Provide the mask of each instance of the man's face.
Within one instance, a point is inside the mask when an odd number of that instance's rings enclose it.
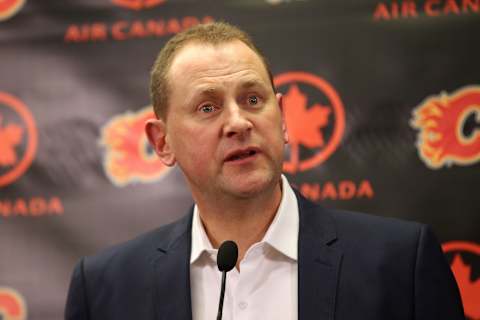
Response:
[[[283,161],[283,149],[287,139],[281,108],[281,95],[273,92],[268,74],[260,58],[240,40],[214,46],[197,43],[188,44],[178,52],[172,63],[168,75],[170,91],[168,111],[165,121],[158,120],[146,128],[151,142],[165,164],[172,165],[176,162],[185,174],[194,194],[207,193],[220,196],[223,194],[243,198],[253,196],[278,185]]]

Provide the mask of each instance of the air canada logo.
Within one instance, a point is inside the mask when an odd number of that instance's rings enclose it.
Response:
[[[422,1],[408,0],[392,0],[390,1],[380,1],[375,7],[373,14],[373,18],[375,21],[405,19],[417,19],[421,17],[436,17],[465,15],[472,14],[476,14],[480,12],[480,8],[478,0],[426,0]]]
[[[6,20],[10,18],[16,14],[23,6],[24,5],[26,0],[0,0],[0,21]]]
[[[29,167],[33,160],[37,149],[37,132],[34,119],[27,106],[17,98],[4,92],[0,92],[0,187],[7,185],[11,183],[23,175]]]
[[[471,86],[460,89],[451,94],[443,93],[438,96],[433,96],[428,98],[419,105],[413,112],[412,127],[419,130],[417,141],[417,146],[420,158],[432,169],[437,169],[454,164],[459,165],[470,165],[480,160],[480,86]]]
[[[345,124],[345,117],[343,104],[336,90],[327,82],[318,76],[304,72],[289,72],[275,76],[274,82],[278,90],[283,93],[283,102],[285,118],[290,141],[288,151],[289,160],[285,160],[283,168],[285,172],[292,174],[310,169],[321,164],[331,156],[339,145],[344,132]]]
[[[25,302],[22,296],[16,291],[12,289],[4,287],[0,287],[0,319],[5,320],[23,320],[27,319],[27,311]]]
[[[470,319],[475,320],[480,319],[480,290],[480,245],[471,242],[459,241],[453,241],[442,244],[443,250],[451,262],[450,265],[459,287],[464,307],[465,315]]]
[[[128,9],[137,10],[141,10],[151,8],[159,5],[164,3],[167,0],[111,0],[113,3],[117,5]]]
[[[145,121],[155,117],[151,106],[148,106],[136,112],[127,112],[121,115],[116,116],[107,123],[102,129],[100,144],[105,147],[104,168],[109,179],[117,186],[125,186],[132,183],[149,183],[157,181],[170,169],[162,163],[150,147],[148,140],[144,131]]]

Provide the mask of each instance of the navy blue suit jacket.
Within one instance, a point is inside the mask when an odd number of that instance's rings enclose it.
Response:
[[[328,210],[314,204],[298,195],[300,218],[298,273],[298,319],[350,320],[354,319],[377,320],[415,319],[420,320],[459,320],[464,318],[459,292],[452,274],[439,245],[428,227],[415,223],[371,216],[362,214]],[[189,264],[191,241],[191,213],[177,222],[160,228],[121,245],[109,249],[95,256],[84,258],[77,264],[72,277],[65,314],[66,320],[175,320],[192,319],[191,310]]]

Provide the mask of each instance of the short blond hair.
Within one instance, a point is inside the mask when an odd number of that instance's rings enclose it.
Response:
[[[154,63],[151,71],[150,86],[150,95],[155,114],[159,118],[166,120],[167,115],[170,91],[167,75],[173,61],[178,51],[188,43],[195,42],[206,44],[216,45],[236,40],[240,40],[257,54],[263,62],[271,82],[272,88],[274,88],[273,81],[273,77],[266,59],[260,51],[254,44],[248,34],[237,27],[224,22],[213,22],[215,23],[201,24],[197,25],[178,34],[171,38],[160,51]]]

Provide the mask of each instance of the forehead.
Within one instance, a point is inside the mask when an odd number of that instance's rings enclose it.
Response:
[[[262,60],[255,52],[242,42],[238,40],[215,45],[192,42],[188,44],[179,51],[173,60],[168,73],[168,78],[172,91],[179,89],[186,90],[193,89],[194,85],[207,84],[228,85],[229,83],[238,81],[263,82],[268,85],[270,81],[267,70]]]

